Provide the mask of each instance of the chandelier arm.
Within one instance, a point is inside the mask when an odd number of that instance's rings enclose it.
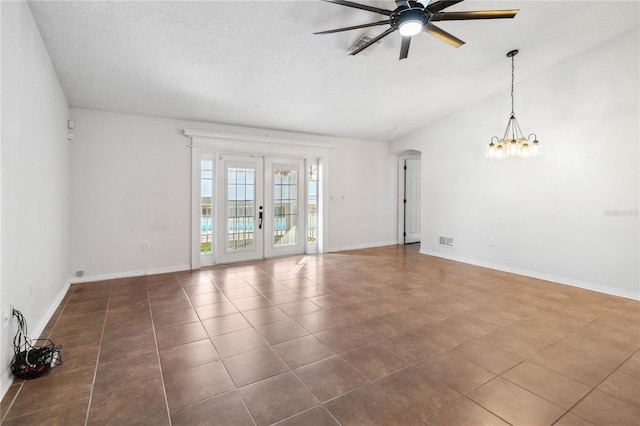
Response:
[[[517,138],[518,139],[524,139],[524,135],[521,129],[517,120],[514,115],[514,119],[516,130],[515,135]]]
[[[511,117],[510,117],[505,130],[504,135],[502,139],[505,140],[506,140],[509,135],[509,131],[512,126],[512,120],[516,118],[515,117],[512,113]]]

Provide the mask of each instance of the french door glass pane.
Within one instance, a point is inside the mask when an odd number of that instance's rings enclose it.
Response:
[[[201,160],[201,216],[200,249],[201,253],[206,254],[211,253],[212,249],[212,201],[213,191],[213,160]]]
[[[275,169],[273,172],[274,181],[273,220],[273,242],[274,246],[278,246],[293,245],[297,243],[297,235],[296,231],[297,217],[297,193],[298,171],[295,169]]]
[[[229,251],[249,250],[254,248],[254,238],[255,184],[255,169],[251,168],[237,168],[229,167],[227,173],[227,201],[228,199],[227,212],[228,221],[227,230],[226,249]]]

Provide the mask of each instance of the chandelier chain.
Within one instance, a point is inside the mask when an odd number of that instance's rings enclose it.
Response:
[[[514,58],[514,54],[511,58],[512,65],[511,70],[511,115],[513,116],[515,115],[514,110],[514,93],[515,73],[515,65]]]

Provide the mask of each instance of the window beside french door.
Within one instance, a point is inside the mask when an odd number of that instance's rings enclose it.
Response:
[[[307,253],[313,253],[317,252],[318,244],[318,224],[319,220],[318,215],[319,184],[318,179],[318,160],[307,161],[307,215]]]
[[[213,228],[214,230],[213,213],[213,165],[214,161],[210,158],[203,158],[200,162],[200,246],[200,264],[207,265],[213,264]]]
[[[233,262],[304,253],[307,248],[316,252],[317,242],[317,204],[318,196],[317,173],[317,161],[308,161],[306,165],[304,160],[241,155],[218,155],[213,159],[201,159],[201,222],[200,237],[202,265]]]

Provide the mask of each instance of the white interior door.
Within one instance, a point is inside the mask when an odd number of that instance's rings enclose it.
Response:
[[[414,243],[420,241],[420,206],[421,202],[420,197],[421,191],[420,187],[421,175],[421,159],[407,159],[405,162],[405,190],[404,205],[405,243]]]
[[[295,159],[265,158],[265,214],[264,229],[265,257],[274,257],[304,253],[306,233],[305,228],[305,178],[304,161]]]
[[[251,156],[218,155],[216,169],[217,194],[216,249],[217,263],[224,263],[260,259],[264,257],[263,228],[262,218],[264,213],[263,196],[263,158]]]

